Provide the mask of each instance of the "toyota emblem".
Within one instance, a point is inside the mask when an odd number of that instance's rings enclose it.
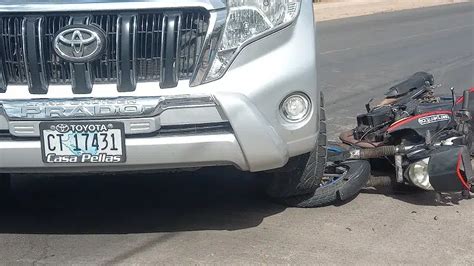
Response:
[[[53,43],[54,50],[58,56],[67,61],[74,63],[87,63],[98,59],[102,54],[106,45],[106,39],[105,34],[101,28],[93,25],[71,25],[63,28],[56,34]]]
[[[66,133],[70,130],[70,126],[66,124],[57,124],[55,128],[57,132],[62,133]]]

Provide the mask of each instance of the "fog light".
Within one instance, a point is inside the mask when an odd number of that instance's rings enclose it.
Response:
[[[310,112],[311,108],[311,103],[309,97],[302,93],[296,93],[288,96],[282,103],[280,109],[282,115],[284,119],[290,122],[299,122],[303,120],[307,117]]]
[[[430,182],[430,178],[428,172],[428,167],[430,158],[426,158],[411,165],[410,166],[408,170],[408,174],[410,179],[413,184],[414,185],[425,190],[434,190]]]

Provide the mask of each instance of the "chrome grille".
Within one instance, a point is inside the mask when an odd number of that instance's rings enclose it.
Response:
[[[92,23],[98,25],[103,29],[106,34],[107,42],[107,48],[101,59],[92,63],[95,77],[95,82],[100,83],[112,83],[116,82],[117,74],[116,60],[117,56],[117,25],[118,15],[101,15],[99,16],[94,16],[92,19]]]
[[[45,53],[47,71],[49,74],[49,80],[50,84],[68,84],[71,80],[70,65],[66,62],[57,56],[53,49],[52,43],[56,33],[62,28],[69,25],[70,19],[68,16],[54,16],[52,17],[48,17],[46,21],[44,39],[45,43],[48,44]]]
[[[138,78],[140,81],[145,80],[159,80],[161,69],[161,37],[163,33],[163,16],[160,14],[147,14],[138,18],[137,33],[138,37],[136,46],[138,51],[137,56],[138,74],[139,72]],[[147,47],[151,47],[153,49],[147,49]]]
[[[8,85],[29,85],[31,93],[46,93],[48,85],[72,85],[76,93],[89,93],[87,89],[79,88],[75,90],[74,86],[82,86],[83,82],[74,82],[75,74],[72,70],[73,65],[57,56],[53,49],[53,40],[58,31],[64,27],[80,21],[77,17],[86,18],[82,24],[93,24],[103,29],[107,39],[107,47],[101,58],[91,63],[87,73],[90,77],[91,82],[90,86],[101,83],[112,84],[116,83],[119,91],[134,91],[137,82],[159,82],[162,88],[176,87],[178,80],[190,79],[194,73],[199,56],[203,47],[208,26],[209,15],[207,11],[198,9],[167,11],[159,10],[127,12],[122,11],[118,12],[79,14],[0,15],[0,58],[3,62],[0,67],[0,92],[5,91]],[[32,61],[37,67],[28,68]],[[131,25],[125,30],[124,25]]]
[[[22,37],[22,25],[23,19],[16,17],[10,17],[8,18],[3,18],[0,20],[1,26],[1,45],[2,57],[4,68],[4,74],[8,81],[8,82],[16,84],[21,83],[25,83],[27,82],[23,44]]]

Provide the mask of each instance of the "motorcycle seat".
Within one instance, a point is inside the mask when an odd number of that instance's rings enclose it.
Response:
[[[385,93],[386,98],[398,98],[403,96],[416,89],[419,89],[427,85],[434,85],[434,79],[433,75],[425,72],[417,72],[406,80],[390,88],[386,94]]]

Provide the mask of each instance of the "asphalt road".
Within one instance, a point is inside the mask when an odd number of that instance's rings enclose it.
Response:
[[[433,194],[418,192],[397,193],[383,189],[368,189],[349,204],[315,209],[302,209],[286,208],[269,202],[259,194],[254,176],[227,169],[205,169],[197,173],[118,176],[97,176],[53,178],[17,177],[14,186],[15,200],[3,203],[0,212],[0,264],[112,264],[116,263],[219,264],[229,263],[302,264],[331,263],[386,264],[474,264],[474,201],[459,201],[457,194],[444,198],[442,203],[436,202]],[[434,72],[438,81],[446,88],[453,86],[461,90],[474,85],[474,7],[472,3],[430,8],[320,23],[319,31],[321,56],[320,87],[325,89],[331,133],[348,128],[354,123],[354,112],[362,111],[367,98],[381,96],[388,86],[419,70]]]

